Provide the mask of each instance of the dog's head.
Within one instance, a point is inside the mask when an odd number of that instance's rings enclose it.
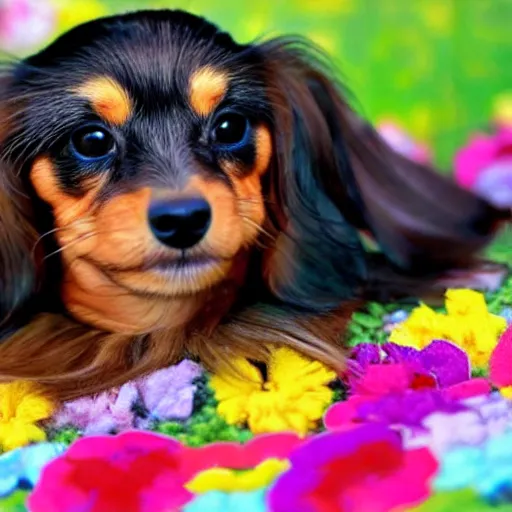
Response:
[[[358,232],[369,231],[394,265],[409,273],[430,271],[464,264],[488,239],[502,213],[432,172],[397,155],[351,109],[320,58],[298,41],[276,40],[264,44],[240,45],[208,22],[177,10],[139,13],[98,20],[76,28],[33,57],[8,68],[2,75],[0,145],[2,161],[0,173],[0,316],[14,318],[39,294],[58,280],[65,308],[80,320],[110,331],[147,332],[179,315],[185,318],[200,306],[202,296],[227,280],[243,282],[250,253],[262,253],[258,271],[267,288],[283,302],[318,310],[329,309],[363,288],[369,270]],[[184,307],[169,314],[170,301]],[[62,279],[56,273],[53,261],[59,261]]]

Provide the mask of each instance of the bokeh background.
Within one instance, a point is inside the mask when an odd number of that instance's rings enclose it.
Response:
[[[253,3],[237,0],[0,0],[0,49],[21,56],[35,50],[78,23],[106,14],[144,8],[182,8],[207,17],[229,31],[241,42],[286,33],[297,33],[308,36],[329,53],[358,101],[358,108],[373,121],[390,120],[398,123],[414,137],[432,147],[436,162],[445,169],[449,167],[455,150],[465,143],[470,133],[486,128],[500,104],[509,102],[507,97],[512,89],[512,0],[261,0]]]

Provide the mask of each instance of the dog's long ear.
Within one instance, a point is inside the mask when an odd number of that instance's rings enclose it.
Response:
[[[431,277],[450,268],[464,268],[489,241],[501,220],[510,217],[510,213],[500,211],[433,170],[410,161],[394,152],[380,137],[373,128],[354,112],[322,60],[312,54],[309,46],[299,41],[275,40],[261,46],[270,83],[269,94],[275,107],[276,158],[269,179],[271,220],[280,233],[274,250],[268,252],[265,269],[270,288],[281,299],[303,306],[328,307],[363,288],[371,279],[372,268],[358,238],[358,231],[368,231],[379,244],[392,269],[407,276]]]
[[[26,193],[20,172],[10,160],[6,145],[6,141],[11,137],[13,128],[17,121],[16,102],[10,93],[10,76],[7,72],[0,70],[0,333],[8,330],[19,317],[24,307],[34,294],[37,278],[36,251],[37,234],[32,224],[31,203]]]

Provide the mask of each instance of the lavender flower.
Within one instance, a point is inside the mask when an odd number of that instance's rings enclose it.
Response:
[[[82,398],[65,403],[54,419],[54,427],[72,426],[82,431],[84,435],[91,435],[125,431],[134,428],[145,428],[153,421],[176,419],[185,420],[192,414],[193,406],[193,400],[196,387],[192,382],[203,373],[200,366],[188,360],[184,360],[177,365],[157,371],[143,378],[127,383],[120,387],[91,397]]]

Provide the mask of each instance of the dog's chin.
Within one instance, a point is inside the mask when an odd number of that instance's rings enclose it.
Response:
[[[223,280],[229,272],[232,265],[231,260],[208,257],[200,258],[183,258],[172,261],[159,261],[147,266],[136,269],[117,270],[109,273],[110,278],[128,291],[138,294],[173,298],[195,294],[208,290]]]

